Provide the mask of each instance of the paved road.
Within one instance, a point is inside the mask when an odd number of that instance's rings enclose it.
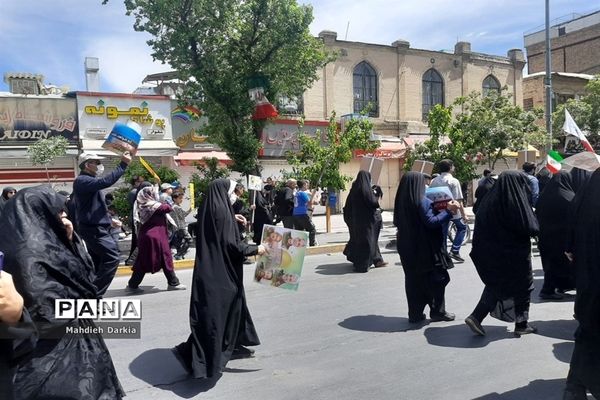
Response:
[[[457,321],[450,323],[432,323],[416,328],[408,325],[403,275],[396,253],[381,249],[391,266],[361,274],[352,273],[350,266],[340,254],[312,256],[307,258],[302,282],[298,293],[251,283],[251,265],[245,278],[249,306],[263,344],[259,346],[254,359],[232,361],[218,383],[189,380],[168,350],[188,336],[187,316],[189,292],[165,292],[166,283],[162,273],[147,277],[142,284],[148,291],[141,296],[143,307],[142,340],[107,340],[120,378],[128,399],[169,399],[192,398],[234,400],[239,399],[283,400],[302,399],[409,399],[550,400],[560,400],[573,346],[572,337],[576,324],[572,319],[572,302],[540,303],[536,297],[542,282],[539,256],[534,259],[536,290],[530,318],[540,329],[540,334],[513,338],[511,326],[488,317],[484,323],[489,335],[484,338],[474,337],[463,322],[478,300],[482,286],[470,260],[451,271],[452,279],[447,291],[447,308],[458,315]],[[108,295],[122,297],[127,278],[116,278]],[[191,270],[177,272],[184,283],[191,284]]]

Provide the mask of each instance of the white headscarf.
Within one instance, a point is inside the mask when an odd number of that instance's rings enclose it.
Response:
[[[237,182],[233,180],[230,179],[230,186],[228,190],[228,194],[230,202],[230,204],[234,204],[238,197],[237,196],[234,192],[237,185]]]

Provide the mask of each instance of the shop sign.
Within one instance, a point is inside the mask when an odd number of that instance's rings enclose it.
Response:
[[[86,139],[104,139],[111,131],[116,122],[126,123],[130,120],[139,124],[142,128],[141,134],[143,139],[172,139],[172,134],[170,114],[170,99],[161,97],[155,98],[148,98],[151,96],[139,96],[131,95],[121,96],[113,94],[89,95],[85,93],[77,93],[77,100],[79,122]]]
[[[57,136],[63,136],[73,145],[77,143],[79,131],[78,130],[76,102],[72,99],[7,97],[0,99],[0,146],[9,145],[29,145],[39,140]]]

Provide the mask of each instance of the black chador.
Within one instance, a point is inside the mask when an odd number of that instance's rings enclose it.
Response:
[[[186,342],[182,343],[173,349],[177,358],[194,378],[218,377],[230,359],[244,351],[251,351],[242,346],[251,346],[261,344],[247,307],[243,282],[243,261],[246,256],[257,254],[258,247],[241,241],[230,199],[237,182],[224,179],[219,179],[209,184],[208,193],[198,213],[198,226],[196,246],[196,258],[194,267],[190,309],[190,322],[191,334]]]
[[[353,263],[355,272],[367,272],[369,268],[377,262],[378,253],[378,244],[377,240],[378,232],[376,228],[377,222],[377,211],[379,207],[378,200],[373,191],[371,183],[371,176],[369,172],[363,171],[359,171],[356,179],[353,183],[345,203],[343,212],[344,220],[348,227],[349,233],[349,240],[343,252],[349,261]]]

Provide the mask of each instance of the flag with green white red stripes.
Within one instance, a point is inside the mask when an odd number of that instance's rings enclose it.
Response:
[[[547,156],[547,164],[546,166],[549,171],[554,174],[561,170],[561,163],[563,159],[558,152],[554,151],[555,150],[550,150]]]

